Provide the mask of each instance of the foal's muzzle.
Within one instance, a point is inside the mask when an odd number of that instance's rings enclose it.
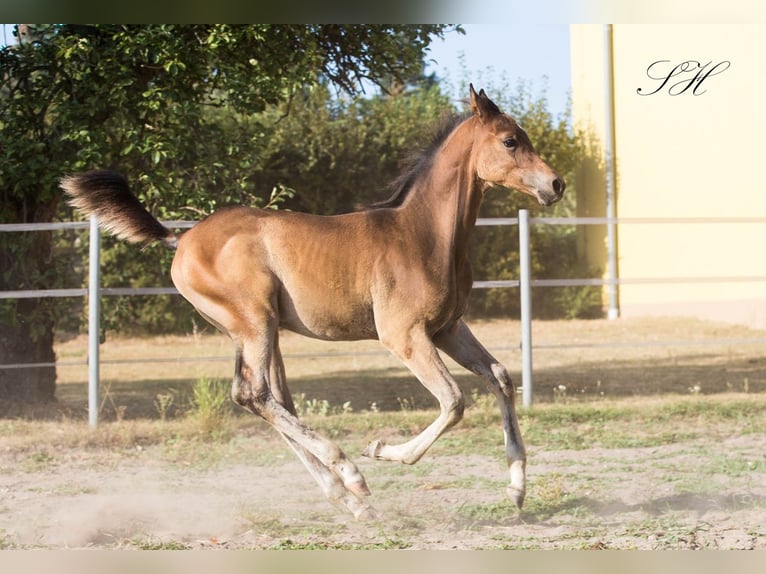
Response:
[[[537,196],[540,204],[547,207],[557,202],[562,198],[566,185],[563,179],[557,176],[552,182],[549,190],[538,190]]]

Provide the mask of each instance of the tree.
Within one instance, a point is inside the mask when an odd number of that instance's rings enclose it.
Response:
[[[326,85],[307,91],[294,99],[290,116],[276,124],[267,149],[261,154],[262,162],[253,175],[254,183],[262,187],[262,194],[278,183],[295,190],[295,198],[286,204],[291,208],[321,214],[333,214],[351,211],[362,205],[385,199],[390,193],[389,186],[400,173],[407,154],[429,143],[430,136],[442,117],[455,112],[448,100],[441,92],[437,84],[415,85],[405,92],[349,99],[334,99]]]
[[[296,93],[325,79],[343,93],[357,93],[366,83],[383,84],[394,78],[405,80],[418,70],[431,39],[443,36],[451,28],[439,25],[408,26],[274,25],[141,25],[41,25],[27,27],[18,44],[0,49],[0,214],[0,223],[50,221],[60,209],[57,182],[64,173],[97,167],[112,167],[128,172],[139,185],[140,198],[160,217],[176,217],[190,196],[195,198],[196,206],[206,210],[255,194],[248,172],[257,158],[252,155],[257,138],[219,141],[221,123],[210,120],[218,109],[234,123],[273,104],[289,101]],[[0,363],[52,362],[56,301],[28,299],[3,301],[0,307]],[[0,235],[0,290],[55,287],[64,275],[53,257],[51,234],[37,233]],[[26,402],[51,400],[55,390],[55,372],[51,369],[0,371],[0,412],[13,398]]]

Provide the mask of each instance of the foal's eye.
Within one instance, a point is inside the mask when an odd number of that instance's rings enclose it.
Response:
[[[516,139],[512,137],[508,137],[510,138],[506,138],[503,142],[503,145],[507,148],[512,149],[516,148],[518,144]]]

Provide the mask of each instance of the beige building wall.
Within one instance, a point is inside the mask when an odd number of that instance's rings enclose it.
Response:
[[[756,26],[613,25],[612,30],[613,55],[616,192],[616,215],[621,218],[673,218],[766,217],[766,190],[761,182],[766,164],[766,79],[761,63],[766,53],[766,27]],[[761,223],[649,224],[621,224],[617,233],[618,274],[621,279],[743,277],[766,276],[766,222]],[[619,304],[621,317],[648,314],[691,315],[766,328],[766,282],[742,282],[620,285]],[[587,131],[592,141],[593,157],[578,173],[578,215],[604,216],[603,149],[606,106],[604,75],[605,37],[603,25],[573,25],[571,31],[572,96],[575,125]],[[605,231],[601,228],[582,228],[580,246],[592,267],[606,271]],[[660,89],[663,75],[690,59],[708,65],[692,83],[699,69],[693,63],[685,73],[680,70]],[[711,69],[709,77],[699,81]]]

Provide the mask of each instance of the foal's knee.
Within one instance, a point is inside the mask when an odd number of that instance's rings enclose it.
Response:
[[[515,398],[515,388],[508,370],[501,363],[495,363],[491,365],[492,375],[503,394],[511,398]]]

